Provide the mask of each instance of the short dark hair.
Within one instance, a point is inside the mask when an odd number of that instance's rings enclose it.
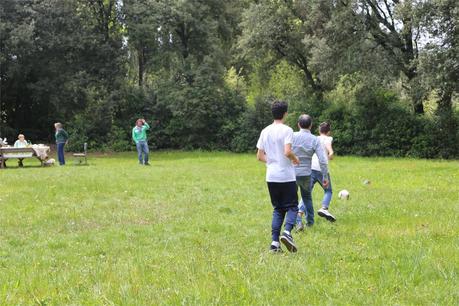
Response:
[[[330,123],[326,122],[322,122],[319,126],[319,132],[323,134],[324,134],[328,133],[331,129],[331,127]]]
[[[312,117],[306,114],[301,114],[298,119],[298,123],[300,127],[301,128],[306,129],[310,129],[312,124]]]
[[[283,118],[284,114],[288,111],[288,106],[287,102],[278,100],[277,100],[272,103],[271,109],[273,117],[275,120],[279,120]]]

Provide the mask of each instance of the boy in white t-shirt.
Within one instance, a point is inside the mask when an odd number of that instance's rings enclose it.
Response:
[[[282,242],[290,252],[296,252],[297,248],[292,238],[291,231],[293,229],[298,210],[298,201],[295,170],[293,164],[299,164],[299,160],[292,151],[293,135],[293,130],[283,123],[287,115],[288,103],[281,101],[275,101],[271,108],[274,121],[271,125],[267,126],[261,133],[257,145],[257,159],[262,162],[266,163],[267,168],[266,175],[266,180],[273,208],[272,225],[272,242],[270,246],[270,252],[282,252],[279,242]],[[284,230],[281,236],[281,228],[285,218],[285,225]]]
[[[322,202],[322,208],[318,210],[318,215],[333,223],[336,219],[328,210],[332,196],[332,187],[330,173],[328,173],[328,186],[323,186],[323,177],[318,157],[315,153],[312,158],[311,168],[312,170],[310,184],[311,193],[316,182],[320,184],[324,191],[324,196]],[[324,122],[319,125],[319,134],[318,138],[329,160],[333,159],[334,152],[332,146],[333,139],[331,136],[331,127],[328,122]],[[302,200],[299,205],[299,212],[297,220],[297,228],[302,229],[301,215],[304,213],[306,218],[306,225],[311,227],[314,223],[314,211],[311,200],[305,203]]]

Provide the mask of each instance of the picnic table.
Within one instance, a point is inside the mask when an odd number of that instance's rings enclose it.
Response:
[[[5,165],[5,161],[9,159],[18,159],[33,158],[37,158],[40,162],[43,167],[45,161],[47,157],[47,153],[51,150],[49,146],[44,146],[34,145],[34,146],[22,148],[17,148],[6,146],[0,147],[0,168],[3,168]]]

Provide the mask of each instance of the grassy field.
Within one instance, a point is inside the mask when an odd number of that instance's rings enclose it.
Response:
[[[40,168],[37,161],[25,161],[26,167],[0,170],[0,304],[99,305],[155,305],[159,304],[242,305],[268,304],[285,305],[459,305],[459,162],[403,159],[338,157],[331,163],[331,171],[335,195],[330,208],[339,221],[332,224],[318,217],[314,227],[294,236],[299,248],[298,254],[269,255],[271,207],[264,179],[265,166],[255,160],[255,155],[240,155],[227,153],[179,152],[152,153],[152,167],[137,165],[135,153],[90,157],[90,166],[73,166]],[[338,190],[345,188],[352,194],[349,201],[337,200]],[[317,187],[313,198],[317,210],[321,192]],[[370,185],[362,184],[365,179],[372,180]]]

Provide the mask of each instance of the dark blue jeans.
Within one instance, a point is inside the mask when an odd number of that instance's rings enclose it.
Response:
[[[296,177],[298,188],[299,186],[301,196],[301,200],[299,206],[299,211],[305,213],[307,223],[311,226],[314,222],[314,212],[312,203],[311,186],[311,176],[298,176]],[[297,219],[297,223],[301,223],[301,218],[300,215]]]
[[[140,164],[147,164],[149,159],[149,152],[148,143],[145,141],[140,141],[136,143],[136,146],[138,154],[138,159]]]
[[[65,161],[64,150],[65,143],[57,143],[57,147],[58,159],[60,165],[65,165]]]
[[[311,225],[314,224],[314,211],[312,199],[311,195],[314,187],[315,183],[318,183],[322,187],[324,191],[324,196],[322,202],[322,207],[328,209],[332,196],[332,186],[330,174],[328,174],[329,178],[329,184],[327,188],[323,187],[323,176],[320,171],[312,170],[310,181],[309,196],[303,197],[302,193],[302,200],[299,205],[299,211],[305,213],[306,219],[307,224]],[[298,224],[300,222],[301,218],[300,217],[297,221]]]
[[[280,183],[270,182],[267,183],[270,196],[273,208],[272,225],[272,240],[278,242],[282,226],[285,218],[285,230],[291,231],[294,226],[298,210],[298,199],[296,181],[291,182]]]

